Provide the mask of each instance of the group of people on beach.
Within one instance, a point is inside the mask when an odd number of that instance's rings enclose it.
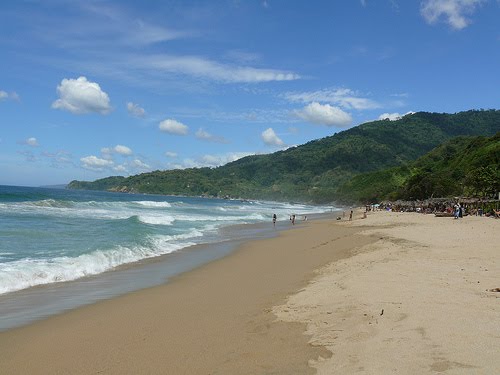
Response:
[[[295,225],[296,216],[295,214],[291,214],[289,219],[292,225]],[[273,214],[272,219],[273,224],[274,228],[276,226],[277,216],[276,214]],[[307,221],[307,215],[304,215],[303,218],[304,221]]]

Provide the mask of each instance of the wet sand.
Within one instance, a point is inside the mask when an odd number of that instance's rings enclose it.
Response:
[[[306,323],[277,321],[272,311],[274,306],[283,304],[288,296],[300,290],[315,276],[315,270],[337,260],[347,258],[353,250],[373,241],[372,237],[357,234],[361,229],[351,225],[339,226],[333,219],[303,223],[275,238],[246,243],[232,254],[174,278],[169,283],[93,304],[22,327],[0,333],[0,374],[122,374],[126,373],[213,374],[301,374],[314,373],[315,369],[309,366],[310,359],[329,358],[332,354],[322,346],[312,345],[308,336],[304,334]]]

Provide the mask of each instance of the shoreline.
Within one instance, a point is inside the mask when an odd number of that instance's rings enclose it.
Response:
[[[416,213],[372,212],[364,220],[362,211],[357,210],[353,222],[331,218],[306,222],[279,233],[276,237],[245,242],[229,255],[174,277],[167,283],[85,306],[21,327],[0,333],[0,372],[45,374],[62,373],[82,374],[95,373],[117,374],[130,373],[247,374],[340,374],[349,373],[384,374],[392,372],[418,374],[448,373],[453,374],[498,372],[500,361],[497,354],[500,347],[499,265],[495,246],[500,240],[498,222],[490,218],[468,217],[458,220]]]
[[[74,280],[37,285],[32,287],[0,295],[0,302],[3,311],[0,317],[0,332],[30,324],[64,312],[101,301],[118,297],[125,294],[167,283],[175,276],[194,269],[212,261],[229,255],[244,243],[258,239],[272,238],[278,235],[282,231],[293,229],[288,223],[283,220],[274,228],[267,222],[262,222],[246,224],[235,224],[219,228],[217,237],[207,238],[208,242],[198,243],[167,254],[152,258],[147,258],[134,262],[124,264],[102,273]],[[331,215],[323,213],[309,214],[313,220]]]
[[[101,371],[107,373],[208,373],[261,373],[272,372],[288,374],[315,373],[308,365],[309,359],[330,355],[324,348],[309,345],[304,332],[304,324],[277,322],[272,307],[283,302],[287,296],[306,286],[317,268],[348,256],[353,248],[369,242],[369,238],[357,235],[358,228],[341,228],[330,219],[305,222],[272,238],[246,242],[229,255],[172,278],[169,283],[135,292],[89,305],[24,326],[0,333],[0,348],[4,358],[0,363],[0,372],[43,373],[89,373]]]

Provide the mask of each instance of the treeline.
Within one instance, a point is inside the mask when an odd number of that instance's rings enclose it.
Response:
[[[336,201],[347,202],[375,200],[385,197],[405,195],[440,194],[436,187],[443,181],[443,171],[428,188],[412,188],[415,181],[427,180],[431,177],[428,166],[412,165],[414,161],[450,139],[460,136],[491,136],[500,131],[500,110],[477,110],[451,114],[445,114],[421,112],[406,116],[396,121],[385,120],[369,122],[325,138],[309,142],[303,145],[266,155],[249,156],[217,168],[197,168],[178,170],[156,171],[128,177],[109,177],[92,182],[72,181],[69,188],[163,194],[251,198],[250,199],[288,200],[321,203]],[[418,163],[438,163],[435,159],[421,158]],[[472,142],[472,138],[464,138],[455,142]],[[451,148],[466,150],[459,145],[449,144]],[[453,183],[442,183],[450,188]],[[443,164],[440,168],[447,169]]]

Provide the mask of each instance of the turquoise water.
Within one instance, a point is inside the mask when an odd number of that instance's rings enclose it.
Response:
[[[0,186],[0,294],[27,289],[35,286],[65,282],[105,273],[122,265],[177,252],[193,245],[207,243],[216,243],[223,240],[221,229],[230,225],[251,223],[270,222],[273,213],[278,214],[278,220],[287,221],[291,214],[301,215],[328,211],[332,208],[270,202],[261,202],[147,195],[4,186]],[[203,255],[194,253],[201,259]]]

